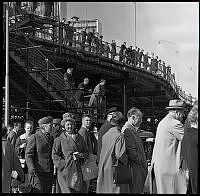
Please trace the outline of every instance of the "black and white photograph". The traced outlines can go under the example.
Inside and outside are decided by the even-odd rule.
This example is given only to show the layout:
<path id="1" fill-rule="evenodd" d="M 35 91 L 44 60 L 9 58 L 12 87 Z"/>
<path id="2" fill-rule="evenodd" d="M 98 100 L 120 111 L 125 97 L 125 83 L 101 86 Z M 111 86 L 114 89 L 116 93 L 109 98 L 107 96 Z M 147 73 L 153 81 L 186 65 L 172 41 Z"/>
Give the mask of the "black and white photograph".
<path id="1" fill-rule="evenodd" d="M 198 194 L 198 112 L 199 46 L 199 2 L 3 2 L 3 21 L 2 25 L 3 33 L 2 41 L 3 45 L 2 88 L 3 95 L 2 126 L 2 193 L 72 193 L 95 194 Z"/>

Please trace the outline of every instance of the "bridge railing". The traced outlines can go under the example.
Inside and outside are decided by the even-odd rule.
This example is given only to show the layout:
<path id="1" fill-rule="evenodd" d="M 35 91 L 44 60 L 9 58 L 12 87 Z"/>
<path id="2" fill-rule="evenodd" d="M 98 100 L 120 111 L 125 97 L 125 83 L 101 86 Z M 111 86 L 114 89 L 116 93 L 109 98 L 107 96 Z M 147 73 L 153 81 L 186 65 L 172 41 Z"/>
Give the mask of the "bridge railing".
<path id="1" fill-rule="evenodd" d="M 179 90 L 174 77 L 168 69 L 170 68 L 161 63 L 157 61 L 156 65 L 152 65 L 152 58 L 148 55 L 148 62 L 144 62 L 144 55 L 139 60 L 139 57 L 131 58 L 127 54 L 126 52 L 120 54 L 121 47 L 116 44 L 116 50 L 114 53 L 111 49 L 111 43 L 107 42 L 103 40 L 100 42 L 98 37 L 98 43 L 94 41 L 88 42 L 86 37 L 83 37 L 82 33 L 77 32 L 72 29 L 74 27 L 69 27 L 65 24 L 57 22 L 56 26 L 48 24 L 44 24 L 43 28 L 38 28 L 34 29 L 34 36 L 40 39 L 47 40 L 57 44 L 61 47 L 66 46 L 78 49 L 81 51 L 88 52 L 92 54 L 98 55 L 99 57 L 111 59 L 116 61 L 120 61 L 123 64 L 125 64 L 131 67 L 135 67 L 152 73 L 153 74 L 160 76 L 169 82 L 171 86 L 177 93 L 180 99 L 182 99 L 188 103 L 192 105 L 192 100 L 190 96 L 186 95 L 183 91 Z"/>

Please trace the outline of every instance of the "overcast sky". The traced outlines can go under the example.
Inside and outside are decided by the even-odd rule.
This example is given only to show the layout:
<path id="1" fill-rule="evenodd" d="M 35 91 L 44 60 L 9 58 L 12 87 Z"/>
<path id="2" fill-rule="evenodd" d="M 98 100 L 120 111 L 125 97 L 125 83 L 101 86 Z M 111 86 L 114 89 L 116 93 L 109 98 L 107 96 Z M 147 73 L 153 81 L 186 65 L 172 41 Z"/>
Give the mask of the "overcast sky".
<path id="1" fill-rule="evenodd" d="M 154 52 L 154 54 L 159 56 L 159 59 L 164 60 L 167 65 L 171 65 L 172 69 L 176 76 L 176 80 L 178 84 L 178 74 L 179 76 L 179 84 L 187 94 L 191 93 L 193 97 L 198 97 L 198 72 L 199 30 L 198 12 L 199 8 L 199 3 L 197 2 L 151 2 L 136 2 L 136 45 L 141 48 L 146 52 Z M 77 16 L 81 19 L 99 19 L 102 24 L 102 33 L 105 41 L 111 42 L 112 39 L 116 39 L 117 45 L 121 45 L 123 41 L 127 42 L 127 46 L 134 46 L 135 38 L 135 6 L 133 2 L 61 2 L 61 17 L 67 17 L 68 21 L 73 16 Z M 178 67 L 177 64 L 177 54 L 178 56 Z M 159 40 L 165 40 L 159 43 Z"/>

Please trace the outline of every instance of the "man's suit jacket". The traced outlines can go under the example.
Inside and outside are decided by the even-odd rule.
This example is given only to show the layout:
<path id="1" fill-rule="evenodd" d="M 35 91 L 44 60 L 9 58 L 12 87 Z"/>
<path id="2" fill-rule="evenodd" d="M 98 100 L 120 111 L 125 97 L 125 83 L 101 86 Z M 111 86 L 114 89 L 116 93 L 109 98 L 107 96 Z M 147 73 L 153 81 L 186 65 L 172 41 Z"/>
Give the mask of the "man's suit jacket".
<path id="1" fill-rule="evenodd" d="M 79 131 L 78 132 L 83 138 L 87 146 L 89 153 L 93 153 L 92 141 L 91 140 L 89 131 L 84 127 L 81 127 Z"/>
<path id="2" fill-rule="evenodd" d="M 49 140 L 48 142 L 47 138 L 44 133 L 40 130 L 38 130 L 35 134 L 31 135 L 31 136 L 27 144 L 26 150 L 25 153 L 25 157 L 28 168 L 29 172 L 30 171 L 33 169 L 35 169 L 37 173 L 52 172 L 53 172 L 53 162 L 51 156 L 53 144 L 53 138 L 51 135 Z"/>

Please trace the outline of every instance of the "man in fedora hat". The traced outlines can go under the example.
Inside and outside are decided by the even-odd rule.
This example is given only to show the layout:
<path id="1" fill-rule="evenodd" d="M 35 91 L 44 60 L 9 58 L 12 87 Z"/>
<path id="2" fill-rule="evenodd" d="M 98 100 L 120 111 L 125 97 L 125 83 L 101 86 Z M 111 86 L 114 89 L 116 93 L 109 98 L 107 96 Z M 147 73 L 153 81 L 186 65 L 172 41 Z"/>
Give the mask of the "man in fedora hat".
<path id="1" fill-rule="evenodd" d="M 154 170 L 156 183 L 157 193 L 160 194 L 164 193 L 165 194 L 174 194 L 180 191 L 175 186 L 174 180 L 176 175 L 179 170 L 180 162 L 180 152 L 181 148 L 180 148 L 182 137 L 183 139 L 184 131 L 183 125 L 181 122 L 184 115 L 184 111 L 186 107 L 184 101 L 176 99 L 169 101 L 169 106 L 165 108 L 168 110 L 168 114 L 162 119 L 158 125 L 157 130 L 153 152 L 151 165 Z"/>
<path id="2" fill-rule="evenodd" d="M 46 116 L 48 117 L 44 117 L 38 121 L 39 126 L 39 130 L 34 134 L 30 137 L 26 147 L 25 155 L 25 159 L 27 164 L 31 185 L 34 187 L 33 192 L 44 193 L 50 193 L 51 191 L 53 180 L 53 162 L 51 157 L 53 142 L 54 140 L 50 133 L 52 131 L 53 119 L 51 116 Z"/>
<path id="3" fill-rule="evenodd" d="M 104 124 L 101 127 L 98 134 L 97 149 L 97 163 L 99 162 L 100 154 L 102 146 L 102 138 L 105 133 L 111 128 L 114 126 L 110 123 L 110 121 L 114 112 L 118 111 L 117 107 L 111 107 L 107 112 L 105 116 L 106 116 L 106 120 Z"/>

